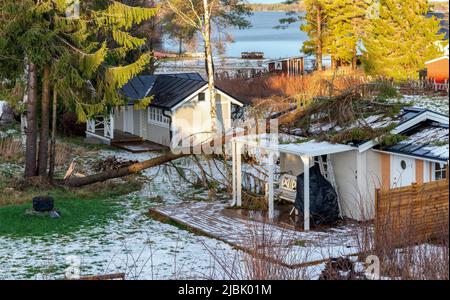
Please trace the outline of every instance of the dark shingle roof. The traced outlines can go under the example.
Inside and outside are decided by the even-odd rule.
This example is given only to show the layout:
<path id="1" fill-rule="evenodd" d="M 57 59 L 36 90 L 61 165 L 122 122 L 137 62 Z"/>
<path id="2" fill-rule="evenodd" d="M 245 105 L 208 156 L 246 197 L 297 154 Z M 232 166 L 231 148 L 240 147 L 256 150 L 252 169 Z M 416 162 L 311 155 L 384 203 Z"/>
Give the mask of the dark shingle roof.
<path id="1" fill-rule="evenodd" d="M 128 98 L 132 100 L 140 100 L 146 97 L 148 93 L 153 86 L 156 80 L 156 76 L 152 75 L 148 75 L 144 76 L 139 76 L 132 79 L 121 89 L 122 93 Z"/>
<path id="2" fill-rule="evenodd" d="M 401 134 L 408 136 L 405 140 L 391 146 L 381 149 L 384 151 L 418 157 L 428 159 L 443 161 L 445 162 L 449 157 L 449 129 L 448 125 L 430 121 L 425 121 L 412 128 L 409 129 Z"/>
<path id="3" fill-rule="evenodd" d="M 190 95 L 194 93 L 203 87 L 207 85 L 207 82 L 203 80 L 202 81 L 171 76 L 160 75 L 157 79 L 149 95 L 154 96 L 151 105 L 166 108 L 172 108 L 184 100 Z"/>
<path id="4" fill-rule="evenodd" d="M 139 100 L 152 95 L 154 98 L 151 103 L 151 105 L 167 109 L 171 109 L 191 95 L 208 84 L 198 73 L 183 73 L 181 74 L 172 74 L 150 75 L 138 76 L 130 80 L 121 90 L 125 97 L 129 98 L 131 100 Z"/>

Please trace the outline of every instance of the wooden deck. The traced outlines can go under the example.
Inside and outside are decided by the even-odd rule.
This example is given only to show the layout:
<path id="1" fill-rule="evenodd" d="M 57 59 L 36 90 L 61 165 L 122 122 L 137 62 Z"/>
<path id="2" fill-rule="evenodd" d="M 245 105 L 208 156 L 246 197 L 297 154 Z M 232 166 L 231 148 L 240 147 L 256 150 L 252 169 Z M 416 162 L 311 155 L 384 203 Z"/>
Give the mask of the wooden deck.
<path id="1" fill-rule="evenodd" d="M 114 139 L 110 141 L 111 145 L 133 153 L 140 153 L 158 151 L 164 151 L 168 150 L 168 147 L 149 141 L 144 140 L 143 138 L 129 133 L 118 130 L 114 130 Z M 96 133 L 99 137 L 104 137 L 104 133 L 103 130 L 97 130 Z"/>
<path id="2" fill-rule="evenodd" d="M 169 150 L 169 148 L 165 146 L 148 141 L 142 141 L 140 142 L 114 142 L 110 144 L 114 146 L 125 150 L 134 153 L 141 153 L 157 151 L 165 151 Z"/>
<path id="3" fill-rule="evenodd" d="M 121 143 L 138 142 L 142 142 L 144 138 L 129 133 L 118 130 L 114 130 L 114 139 L 110 141 L 112 142 L 110 143 Z M 95 136 L 96 135 L 100 137 L 105 138 L 106 138 L 103 130 L 96 130 Z"/>
<path id="4" fill-rule="evenodd" d="M 282 225 L 256 220 L 250 217 L 244 217 L 246 214 L 236 213 L 240 210 L 229 209 L 225 203 L 198 202 L 190 202 L 172 206 L 162 206 L 150 210 L 150 215 L 162 221 L 170 221 L 180 224 L 197 233 L 220 240 L 248 253 L 289 268 L 297 268 L 321 263 L 332 257 L 357 254 L 355 228 L 347 226 L 318 231 L 304 232 L 292 229 Z"/>

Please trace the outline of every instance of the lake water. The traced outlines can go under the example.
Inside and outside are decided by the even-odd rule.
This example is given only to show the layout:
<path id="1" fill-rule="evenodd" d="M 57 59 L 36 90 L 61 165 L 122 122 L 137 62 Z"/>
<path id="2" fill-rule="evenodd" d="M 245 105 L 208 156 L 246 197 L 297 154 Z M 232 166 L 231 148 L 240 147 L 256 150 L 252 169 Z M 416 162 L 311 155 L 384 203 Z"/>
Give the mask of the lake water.
<path id="1" fill-rule="evenodd" d="M 232 35 L 234 42 L 227 44 L 226 57 L 240 57 L 242 52 L 264 52 L 266 58 L 277 58 L 291 56 L 296 56 L 301 54 L 300 50 L 304 41 L 308 38 L 305 32 L 300 31 L 301 22 L 297 22 L 289 25 L 286 29 L 274 29 L 275 26 L 279 25 L 279 19 L 283 18 L 287 15 L 283 12 L 255 12 L 249 19 L 252 24 L 252 28 L 241 30 L 234 28 L 230 28 L 223 31 Z M 176 51 L 177 46 L 172 43 L 168 43 L 164 46 L 169 50 Z"/>
<path id="2" fill-rule="evenodd" d="M 300 30 L 301 23 L 297 22 L 289 25 L 286 29 L 275 29 L 274 27 L 278 25 L 280 19 L 285 17 L 285 12 L 256 12 L 250 18 L 253 27 L 244 30 L 234 29 L 230 32 L 236 42 L 227 45 L 227 56 L 236 57 L 240 57 L 241 52 L 250 51 L 259 51 L 264 52 L 266 58 L 275 58 L 300 55 L 303 42 L 307 39 L 306 34 Z"/>

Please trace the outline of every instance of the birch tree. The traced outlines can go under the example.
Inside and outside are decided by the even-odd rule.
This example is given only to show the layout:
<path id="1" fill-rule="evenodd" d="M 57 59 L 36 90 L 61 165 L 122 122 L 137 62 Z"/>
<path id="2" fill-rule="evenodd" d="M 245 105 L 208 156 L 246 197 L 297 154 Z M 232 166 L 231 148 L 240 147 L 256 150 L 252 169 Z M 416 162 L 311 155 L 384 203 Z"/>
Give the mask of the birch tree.
<path id="1" fill-rule="evenodd" d="M 217 130 L 216 126 L 217 122 L 217 116 L 215 98 L 216 97 L 215 84 L 213 56 L 211 37 L 211 17 L 213 8 L 217 4 L 217 0 L 201 0 L 201 5 L 194 0 L 167 0 L 167 3 L 171 10 L 177 14 L 183 22 L 199 31 L 204 42 L 205 60 L 205 67 L 208 79 L 208 85 L 210 100 L 211 130 L 214 135 Z"/>
<path id="2" fill-rule="evenodd" d="M 210 100 L 210 113 L 212 121 L 211 128 L 213 134 L 217 134 L 217 116 L 215 98 L 216 98 L 215 81 L 212 40 L 212 26 L 214 22 L 220 27 L 224 27 L 228 25 L 233 25 L 242 28 L 250 27 L 250 23 L 244 18 L 251 14 L 250 9 L 246 5 L 244 1 L 236 0 L 166 0 L 167 4 L 170 8 L 186 25 L 196 29 L 199 32 L 204 44 L 205 62 L 205 67 L 208 79 L 208 84 Z"/>

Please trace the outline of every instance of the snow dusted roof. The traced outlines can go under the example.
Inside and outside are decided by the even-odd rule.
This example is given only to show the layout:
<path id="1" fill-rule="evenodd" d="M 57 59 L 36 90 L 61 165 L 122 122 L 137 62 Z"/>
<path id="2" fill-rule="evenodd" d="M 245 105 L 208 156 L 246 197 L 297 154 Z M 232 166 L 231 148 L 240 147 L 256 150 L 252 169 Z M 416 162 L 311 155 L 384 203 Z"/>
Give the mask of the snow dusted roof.
<path id="1" fill-rule="evenodd" d="M 398 123 L 395 129 L 390 132 L 393 134 L 399 134 L 403 135 L 412 136 L 418 129 L 421 125 L 425 124 L 429 124 L 433 123 L 437 126 L 448 128 L 449 124 L 449 117 L 445 115 L 425 109 L 417 108 L 412 107 L 406 111 L 400 123 Z M 366 151 L 371 148 L 375 147 L 379 144 L 374 140 L 369 141 L 359 145 L 359 151 L 362 152 Z M 413 144 L 419 141 L 411 140 L 412 145 Z"/>
<path id="2" fill-rule="evenodd" d="M 447 161 L 449 158 L 449 121 L 448 116 L 425 109 L 414 107 L 405 107 L 400 114 L 394 117 L 385 118 L 376 115 L 368 117 L 355 123 L 352 126 L 356 127 L 362 124 L 374 128 L 383 128 L 396 123 L 396 128 L 391 132 L 394 134 L 400 134 L 409 137 L 398 144 L 381 149 L 384 151 L 399 153 L 431 160 L 442 161 Z M 309 139 L 301 138 L 301 129 L 292 130 L 290 134 L 266 135 L 256 135 L 237 138 L 236 141 L 249 145 L 257 147 L 261 149 L 303 156 L 317 156 L 344 152 L 358 149 L 360 153 L 375 147 L 380 149 L 376 140 L 362 142 L 356 145 L 350 144 L 336 144 L 314 140 L 314 133 L 318 136 L 322 132 L 332 130 L 337 131 L 345 129 L 339 128 L 333 124 L 323 124 L 311 126 L 309 130 Z"/>
<path id="3" fill-rule="evenodd" d="M 448 124 L 446 125 L 434 122 L 424 122 L 419 126 L 405 132 L 404 135 L 408 135 L 408 138 L 397 144 L 383 149 L 383 151 L 391 152 L 401 154 L 423 158 L 432 160 L 445 161 L 449 160 L 449 129 Z"/>
<path id="4" fill-rule="evenodd" d="M 389 126 L 392 124 L 401 124 L 406 122 L 427 111 L 426 109 L 414 107 L 405 107 L 399 115 L 392 117 L 386 117 L 382 115 L 373 115 L 357 121 L 349 127 L 343 128 L 334 123 L 315 123 L 311 124 L 306 135 L 303 133 L 301 128 L 290 130 L 290 134 L 298 136 L 308 136 L 312 137 L 317 136 L 324 132 L 333 132 L 336 134 L 345 130 L 360 127 L 370 127 L 374 129 L 384 128 Z M 368 141 L 362 141 L 356 144 L 349 143 L 350 146 L 358 146 L 367 142 Z"/>

